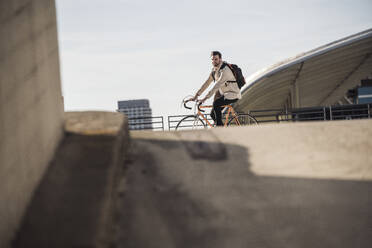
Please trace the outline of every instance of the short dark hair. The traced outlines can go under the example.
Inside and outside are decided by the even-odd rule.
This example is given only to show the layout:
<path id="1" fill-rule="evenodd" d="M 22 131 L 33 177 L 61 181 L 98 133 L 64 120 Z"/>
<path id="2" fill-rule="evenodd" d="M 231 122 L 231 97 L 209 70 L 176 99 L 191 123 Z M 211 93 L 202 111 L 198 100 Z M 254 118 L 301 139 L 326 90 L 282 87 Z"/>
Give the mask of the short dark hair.
<path id="1" fill-rule="evenodd" d="M 211 54 L 211 56 L 215 56 L 218 55 L 220 59 L 221 57 L 222 59 L 222 54 L 218 51 L 212 51 Z"/>

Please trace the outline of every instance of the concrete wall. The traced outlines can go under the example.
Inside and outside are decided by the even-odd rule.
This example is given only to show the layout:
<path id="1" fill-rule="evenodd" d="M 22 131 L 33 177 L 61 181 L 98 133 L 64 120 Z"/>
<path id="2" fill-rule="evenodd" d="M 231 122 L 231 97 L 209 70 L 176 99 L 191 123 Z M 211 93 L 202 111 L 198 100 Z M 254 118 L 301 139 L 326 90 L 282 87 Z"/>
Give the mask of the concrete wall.
<path id="1" fill-rule="evenodd" d="M 223 248 L 227 247 L 242 248 L 250 247 L 303 248 L 324 247 L 331 248 L 372 247 L 372 196 L 372 120 L 310 122 L 209 129 L 196 131 L 166 132 L 138 131 L 130 133 L 132 146 L 129 150 L 125 174 L 121 188 L 122 194 L 118 204 L 119 220 L 117 247 L 204 247 Z"/>
<path id="2" fill-rule="evenodd" d="M 60 80 L 55 4 L 54 0 L 0 0 L 0 247 L 7 247 L 17 229 L 28 203 L 35 188 L 38 184 L 50 161 L 62 135 L 63 109 Z"/>

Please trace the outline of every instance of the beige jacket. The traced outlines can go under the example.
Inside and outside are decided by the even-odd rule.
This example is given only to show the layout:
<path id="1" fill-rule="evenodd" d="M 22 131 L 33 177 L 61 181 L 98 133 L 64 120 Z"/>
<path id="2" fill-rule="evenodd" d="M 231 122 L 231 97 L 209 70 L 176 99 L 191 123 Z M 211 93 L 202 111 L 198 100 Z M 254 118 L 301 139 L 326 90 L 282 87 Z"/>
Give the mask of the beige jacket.
<path id="1" fill-rule="evenodd" d="M 217 91 L 227 99 L 240 99 L 241 95 L 240 90 L 236 82 L 226 82 L 229 81 L 236 81 L 236 80 L 233 73 L 230 68 L 226 65 L 221 71 L 220 68 L 222 64 L 217 67 L 213 68 L 211 73 L 208 78 L 202 86 L 197 92 L 196 94 L 199 96 L 206 90 L 213 81 L 212 73 L 214 73 L 214 76 L 216 80 L 215 83 L 214 87 L 210 90 L 206 96 L 207 99 L 214 95 Z"/>

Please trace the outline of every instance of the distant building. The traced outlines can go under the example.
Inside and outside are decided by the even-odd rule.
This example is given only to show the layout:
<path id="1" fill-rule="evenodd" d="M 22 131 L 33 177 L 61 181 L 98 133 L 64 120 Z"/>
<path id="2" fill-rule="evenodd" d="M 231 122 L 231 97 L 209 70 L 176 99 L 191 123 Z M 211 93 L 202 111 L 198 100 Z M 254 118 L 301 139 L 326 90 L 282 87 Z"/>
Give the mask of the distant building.
<path id="1" fill-rule="evenodd" d="M 357 94 L 358 100 L 357 98 L 357 103 L 361 104 L 366 103 L 372 103 L 372 79 L 366 79 L 361 81 L 361 85 L 358 89 L 358 96 Z"/>
<path id="2" fill-rule="evenodd" d="M 131 130 L 152 129 L 151 116 L 152 118 L 152 111 L 150 107 L 149 100 L 145 99 L 139 99 L 135 100 L 130 100 L 118 101 L 118 112 L 121 112 L 127 115 L 129 120 L 129 129 Z"/>
<path id="3" fill-rule="evenodd" d="M 350 104 L 367 104 L 372 103 L 372 79 L 363 79 L 360 84 L 353 88 L 348 90 L 346 94 L 347 99 L 348 99 Z"/>

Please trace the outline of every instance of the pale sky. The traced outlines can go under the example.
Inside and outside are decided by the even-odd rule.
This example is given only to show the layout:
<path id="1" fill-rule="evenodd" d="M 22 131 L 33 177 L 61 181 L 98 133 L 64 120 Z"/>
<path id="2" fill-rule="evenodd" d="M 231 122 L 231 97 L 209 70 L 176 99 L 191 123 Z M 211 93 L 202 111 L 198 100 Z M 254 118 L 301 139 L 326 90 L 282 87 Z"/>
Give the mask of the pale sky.
<path id="1" fill-rule="evenodd" d="M 292 0 L 272 1 L 264 0 L 257 1 L 239 0 L 216 1 L 204 0 L 153 0 L 57 0 L 57 16 L 58 20 L 62 86 L 65 102 L 65 110 L 99 110 L 116 111 L 118 100 L 148 98 L 154 116 L 162 116 L 191 113 L 181 108 L 181 102 L 184 97 L 195 93 L 208 76 L 211 70 L 210 51 L 221 50 L 224 60 L 240 65 L 246 77 L 263 68 L 295 55 L 358 32 L 372 28 L 372 0 Z"/>

